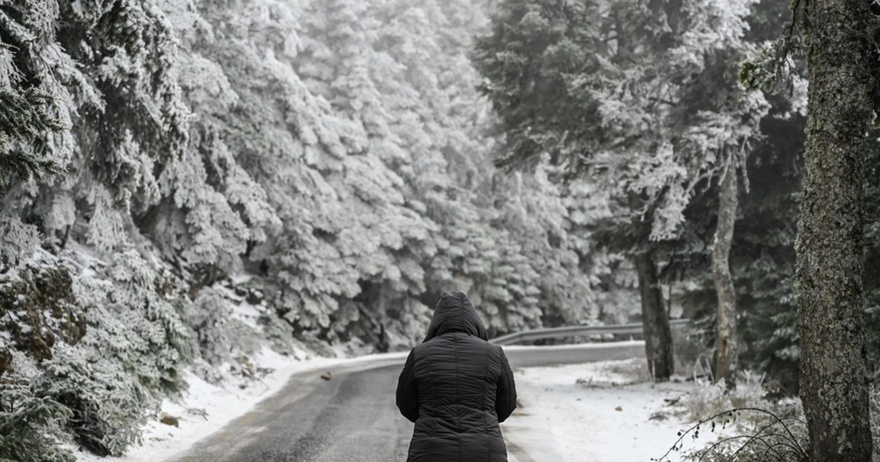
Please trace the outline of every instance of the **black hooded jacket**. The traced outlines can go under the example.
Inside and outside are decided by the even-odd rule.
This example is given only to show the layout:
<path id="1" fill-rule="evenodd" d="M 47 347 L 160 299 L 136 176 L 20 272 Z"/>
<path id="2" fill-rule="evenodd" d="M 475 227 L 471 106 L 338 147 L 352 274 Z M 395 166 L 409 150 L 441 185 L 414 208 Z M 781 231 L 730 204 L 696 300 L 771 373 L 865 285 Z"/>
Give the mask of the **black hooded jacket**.
<path id="1" fill-rule="evenodd" d="M 474 307 L 466 295 L 460 292 L 445 292 L 438 302 L 424 342 L 412 349 L 399 378 L 396 396 L 397 405 L 403 415 L 415 424 L 407 462 L 507 462 L 507 454 L 499 423 L 509 417 L 516 405 L 516 393 L 513 375 L 502 348 L 488 342 L 487 333 Z"/>

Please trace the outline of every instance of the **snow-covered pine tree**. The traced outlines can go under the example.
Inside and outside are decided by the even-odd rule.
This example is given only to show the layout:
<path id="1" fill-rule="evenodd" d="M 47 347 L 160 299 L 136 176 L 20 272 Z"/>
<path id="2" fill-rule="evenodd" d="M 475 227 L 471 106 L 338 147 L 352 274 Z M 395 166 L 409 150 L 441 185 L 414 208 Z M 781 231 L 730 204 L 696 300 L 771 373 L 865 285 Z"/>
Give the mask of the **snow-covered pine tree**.
<path id="1" fill-rule="evenodd" d="M 591 228 L 609 213 L 607 197 L 587 183 L 577 181 L 561 186 L 551 178 L 562 173 L 548 165 L 540 164 L 533 175 L 516 174 L 524 180 L 519 194 L 512 196 L 504 219 L 523 244 L 523 249 L 540 276 L 540 305 L 545 325 L 576 325 L 596 322 L 601 311 L 611 312 L 620 307 L 602 306 L 599 301 L 602 279 L 610 271 L 606 253 L 592 245 Z"/>
<path id="2" fill-rule="evenodd" d="M 645 231 L 636 234 L 630 250 L 640 274 L 649 358 L 656 366 L 656 376 L 663 378 L 671 373 L 670 339 L 656 279 L 658 257 L 649 242 L 680 237 L 685 208 L 705 180 L 740 168 L 743 149 L 766 108 L 761 98 L 739 92 L 735 79 L 723 79 L 721 88 L 710 87 L 716 76 L 736 70 L 727 54 L 739 54 L 749 2 L 613 2 L 606 5 L 590 1 L 568 2 L 553 6 L 527 0 L 502 1 L 493 24 L 493 33 L 478 42 L 474 63 L 488 80 L 482 87 L 501 117 L 509 151 L 499 160 L 499 165 L 511 167 L 532 165 L 545 152 L 574 175 L 585 175 L 607 186 L 630 207 L 632 226 Z M 644 216 L 650 226 L 638 225 Z"/>
<path id="3" fill-rule="evenodd" d="M 158 293 L 157 274 L 162 266 L 141 256 L 152 252 L 135 227 L 139 217 L 161 199 L 157 178 L 165 163 L 182 155 L 187 136 L 187 112 L 171 72 L 176 57 L 173 31 L 155 2 L 130 2 L 8 1 L 0 3 L 0 35 L 3 39 L 0 68 L 3 91 L 46 95 L 46 103 L 39 111 L 23 100 L 17 111 L 36 110 L 27 126 L 17 126 L 15 137 L 4 137 L 4 161 L 9 150 L 34 154 L 64 170 L 64 175 L 37 181 L 18 174 L 2 199 L 4 239 L 0 265 L 4 274 L 0 289 L 5 314 L 4 333 L 22 332 L 21 342 L 1 342 L 0 355 L 19 350 L 4 367 L 11 375 L 30 370 L 32 400 L 56 403 L 67 417 L 56 423 L 45 422 L 44 435 L 61 424 L 85 447 L 102 454 L 120 455 L 138 437 L 144 409 L 154 406 L 154 394 L 181 388 L 178 375 L 188 334 L 171 299 Z M 103 273 L 101 259 L 124 248 L 114 258 L 128 260 L 113 267 L 113 274 Z M 119 328 L 107 310 L 116 310 L 129 322 Z M 1 399 L 8 399 L 14 391 L 0 386 Z M 118 346 L 108 361 L 106 345 Z M 140 275 L 134 279 L 121 276 L 128 270 Z M 22 115 L 10 112 L 12 122 Z"/>
<path id="4" fill-rule="evenodd" d="M 307 329 L 326 338 L 347 330 L 352 316 L 337 312 L 340 300 L 351 299 L 360 292 L 359 280 L 387 276 L 401 283 L 411 278 L 419 283 L 419 274 L 396 275 L 387 271 L 394 260 L 390 253 L 401 249 L 405 239 L 422 240 L 417 215 L 400 211 L 399 179 L 374 157 L 365 155 L 347 157 L 349 153 L 361 153 L 368 143 L 365 134 L 354 127 L 362 123 L 347 115 L 337 116 L 329 103 L 304 85 L 292 65 L 294 57 L 303 52 L 298 34 L 300 30 L 291 6 L 273 2 L 247 2 L 253 16 L 219 5 L 202 5 L 197 14 L 205 21 L 190 21 L 193 27 L 205 29 L 206 33 L 192 33 L 191 52 L 203 58 L 201 66 L 214 69 L 219 76 L 205 82 L 222 90 L 226 81 L 235 94 L 228 104 L 233 111 L 205 104 L 204 125 L 215 140 L 224 140 L 229 157 L 266 192 L 265 200 L 283 225 L 267 232 L 264 244 L 255 239 L 249 244 L 248 261 L 256 265 L 262 264 L 279 286 L 271 297 L 278 308 L 297 329 Z M 261 126 L 254 126 L 252 120 L 262 120 Z M 246 216 L 249 223 L 258 221 Z M 263 45 L 271 44 L 267 53 Z"/>

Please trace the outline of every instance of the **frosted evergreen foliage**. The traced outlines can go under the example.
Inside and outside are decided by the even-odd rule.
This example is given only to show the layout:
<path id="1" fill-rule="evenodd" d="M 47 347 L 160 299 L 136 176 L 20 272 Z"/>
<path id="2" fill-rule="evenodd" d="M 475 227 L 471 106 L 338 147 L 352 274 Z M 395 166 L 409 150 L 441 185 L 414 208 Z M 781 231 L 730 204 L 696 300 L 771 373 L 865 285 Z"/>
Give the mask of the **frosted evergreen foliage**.
<path id="1" fill-rule="evenodd" d="M 400 296 L 411 317 L 426 322 L 422 296 L 442 289 L 438 284 L 468 287 L 487 303 L 486 314 L 498 313 L 497 330 L 539 324 L 537 271 L 524 250 L 529 237 L 495 228 L 494 218 L 510 211 L 483 217 L 476 211 L 502 189 L 486 192 L 490 170 L 479 131 L 487 125 L 485 105 L 472 89 L 477 77 L 466 60 L 470 34 L 486 26 L 483 15 L 461 2 L 313 3 L 246 2 L 245 12 L 220 5 L 165 1 L 119 6 L 60 3 L 57 8 L 27 10 L 49 12 L 46 20 L 27 23 L 52 28 L 58 14 L 70 18 L 57 44 L 47 28 L 31 48 L 55 64 L 52 68 L 16 69 L 4 53 L 4 84 L 35 76 L 42 78 L 59 97 L 58 114 L 72 129 L 57 138 L 62 164 L 73 168 L 64 181 L 42 188 L 18 189 L 14 200 L 33 203 L 48 237 L 59 247 L 71 242 L 86 243 L 103 252 L 118 252 L 151 237 L 163 256 L 205 282 L 252 263 L 266 265 L 277 288 L 277 307 L 291 323 L 304 329 L 344 333 L 347 323 L 371 323 L 388 315 L 352 316 L 339 303 L 360 296 L 366 284 L 384 287 L 392 300 Z M 445 216 L 427 208 L 432 194 L 444 202 Z M 75 41 L 87 30 L 95 32 L 99 46 Z M 414 339 L 417 322 L 406 321 L 406 329 Z M 552 258 L 573 261 L 569 253 Z M 21 27 L 22 41 L 31 36 Z"/>
<path id="2" fill-rule="evenodd" d="M 185 308 L 183 319 L 189 327 L 193 330 L 197 356 L 208 363 L 217 366 L 230 361 L 237 357 L 245 356 L 254 352 L 258 333 L 232 316 L 232 301 L 222 295 L 222 293 L 212 288 L 204 288 L 199 292 L 194 301 Z"/>
<path id="3" fill-rule="evenodd" d="M 0 461 L 41 462 L 72 462 L 77 460 L 70 451 L 55 447 L 64 437 L 61 429 L 73 415 L 67 407 L 51 398 L 35 394 L 33 380 L 37 374 L 35 364 L 28 364 L 31 360 L 21 354 L 14 354 L 11 360 L 10 369 L 2 377 L 3 385 L 0 389 Z"/>
<path id="4" fill-rule="evenodd" d="M 185 355 L 189 353 L 192 331 L 182 320 L 174 304 L 183 302 L 165 291 L 175 285 L 176 281 L 163 281 L 158 268 L 146 261 L 133 249 L 115 255 L 113 260 L 99 273 L 99 278 L 86 278 L 74 286 L 78 298 L 85 308 L 89 322 L 97 327 L 83 342 L 93 344 L 96 350 L 109 343 L 115 346 L 108 351 L 124 366 L 125 372 L 132 375 L 139 385 L 148 390 L 160 390 L 175 391 L 184 386 L 178 372 Z"/>
<path id="5" fill-rule="evenodd" d="M 758 124 L 769 108 L 761 93 L 746 93 L 742 88 L 717 79 L 712 72 L 732 73 L 731 69 L 724 70 L 725 54 L 740 52 L 744 32 L 748 27 L 745 21 L 752 1 L 736 2 L 684 2 L 676 29 L 665 29 L 658 25 L 658 33 L 678 33 L 681 37 L 667 48 L 658 50 L 656 45 L 645 49 L 645 53 L 622 65 L 633 66 L 633 72 L 611 73 L 622 79 L 593 96 L 601 104 L 612 102 L 618 105 L 616 110 L 605 110 L 601 118 L 611 137 L 637 133 L 644 128 L 640 124 L 627 123 L 627 120 L 642 120 L 655 133 L 660 134 L 660 140 L 647 140 L 626 148 L 633 162 L 627 168 L 632 178 L 626 188 L 634 192 L 646 192 L 651 199 L 647 207 L 655 206 L 651 238 L 657 240 L 675 237 L 684 218 L 684 210 L 696 193 L 697 185 L 709 177 L 739 173 L 744 167 L 744 158 L 748 155 L 753 134 L 759 133 Z M 699 97 L 699 92 L 722 92 L 726 98 L 696 105 L 696 113 L 686 114 L 675 106 Z M 618 89 L 624 87 L 634 89 L 618 98 Z M 677 87 L 669 82 L 682 82 Z M 642 39 L 651 40 L 651 33 Z M 640 76 L 651 76 L 647 81 Z"/>
<path id="6" fill-rule="evenodd" d="M 651 221 L 651 240 L 669 240 L 681 235 L 685 208 L 694 200 L 707 180 L 716 181 L 729 171 L 741 172 L 760 120 L 770 108 L 760 93 L 746 93 L 733 78 L 737 69 L 732 65 L 743 52 L 743 37 L 748 25 L 745 20 L 753 1 L 721 2 L 654 2 L 649 5 L 623 0 L 604 5 L 588 0 L 542 9 L 537 1 L 513 0 L 502 2 L 493 35 L 480 39 L 474 59 L 486 79 L 481 88 L 504 119 L 508 151 L 499 163 L 508 166 L 524 165 L 547 152 L 572 174 L 586 176 L 614 193 L 615 197 L 641 196 L 643 204 L 632 211 L 639 218 Z M 536 83 L 523 89 L 517 83 L 523 74 Z"/>
<path id="7" fill-rule="evenodd" d="M 88 198 L 93 204 L 93 214 L 88 223 L 88 230 L 85 237 L 87 243 L 104 252 L 111 252 L 126 243 L 128 238 L 125 228 L 124 218 L 114 206 L 113 200 L 108 191 L 100 185 L 96 185 Z"/>
<path id="8" fill-rule="evenodd" d="M 540 278 L 540 293 L 542 316 L 553 324 L 577 325 L 595 322 L 600 312 L 598 294 L 594 292 L 608 271 L 605 252 L 593 248 L 590 228 L 599 220 L 608 216 L 607 197 L 600 194 L 591 186 L 582 182 L 573 182 L 561 188 L 549 177 L 560 174 L 558 170 L 542 164 L 531 179 L 530 184 L 516 199 L 515 213 L 507 216 L 510 229 L 521 231 L 524 250 L 532 261 Z M 521 228 L 515 224 L 524 223 Z"/>
<path id="9" fill-rule="evenodd" d="M 13 267 L 29 259 L 37 249 L 40 243 L 40 236 L 35 226 L 22 223 L 17 217 L 4 217 L 0 219 L 0 265 Z"/>
<path id="10" fill-rule="evenodd" d="M 167 296 L 158 292 L 162 286 L 157 279 L 156 270 L 132 251 L 120 253 L 110 265 L 94 259 L 82 267 L 70 258 L 77 254 L 68 253 L 59 258 L 40 250 L 9 274 L 0 287 L 0 314 L 3 320 L 0 354 L 6 355 L 14 349 L 13 362 L 3 372 L 14 374 L 28 371 L 32 399 L 58 408 L 57 414 L 67 416 L 46 428 L 66 428 L 82 446 L 100 455 L 121 455 L 129 445 L 138 442 L 145 411 L 157 404 L 156 398 L 165 392 L 182 389 L 179 373 L 190 335 Z M 0 388 L 0 396 L 16 391 L 6 381 Z M 54 452 L 43 447 L 47 455 Z"/>
<path id="11" fill-rule="evenodd" d="M 89 350 L 75 350 L 62 347 L 56 349 L 56 356 L 42 365 L 43 372 L 35 382 L 35 386 L 41 396 L 45 396 L 64 406 L 71 413 L 66 425 L 74 434 L 78 444 L 99 455 L 121 456 L 128 446 L 140 441 L 140 427 L 143 423 L 144 393 L 125 371 L 119 362 L 107 361 L 100 347 L 106 348 L 107 343 L 100 345 L 92 345 Z"/>
<path id="12" fill-rule="evenodd" d="M 3 218 L 0 222 L 0 300 L 13 322 L 0 321 L 0 360 L 10 351 L 33 364 L 31 398 L 59 404 L 43 428 L 58 427 L 97 454 L 118 455 L 139 439 L 139 427 L 160 398 L 182 390 L 181 369 L 191 363 L 205 377 L 219 377 L 214 368 L 238 364 L 265 340 L 281 351 L 302 340 L 316 347 L 334 344 L 364 351 L 404 350 L 422 339 L 437 297 L 444 290 L 467 290 L 494 335 L 544 324 L 592 322 L 599 314 L 596 290 L 614 259 L 590 246 L 592 220 L 601 219 L 607 196 L 552 184 L 547 171 L 505 180 L 490 163 L 499 141 L 488 133 L 493 122 L 487 101 L 474 90 L 480 78 L 468 59 L 472 34 L 485 32 L 488 23 L 481 6 L 465 1 L 240 0 L 232 3 L 166 0 L 100 2 L 0 0 L 0 98 L 16 104 L 1 104 L 0 161 Z M 255 326 L 237 318 L 234 280 L 244 274 L 260 300 L 247 307 L 260 313 Z M 58 290 L 48 297 L 33 289 L 47 280 Z M 16 301 L 20 295 L 42 308 L 31 313 Z"/>

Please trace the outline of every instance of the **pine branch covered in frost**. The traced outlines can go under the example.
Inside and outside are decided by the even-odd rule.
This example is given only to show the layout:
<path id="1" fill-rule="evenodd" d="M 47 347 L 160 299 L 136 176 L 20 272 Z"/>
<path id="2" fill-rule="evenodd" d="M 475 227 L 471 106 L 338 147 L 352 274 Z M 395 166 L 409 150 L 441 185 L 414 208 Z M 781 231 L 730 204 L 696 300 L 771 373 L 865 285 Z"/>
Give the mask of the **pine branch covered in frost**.
<path id="1" fill-rule="evenodd" d="M 0 388 L 0 460 L 28 462 L 75 462 L 75 456 L 66 449 L 57 448 L 57 443 L 65 438 L 61 430 L 73 415 L 70 409 L 50 397 L 35 394 L 32 374 L 27 373 L 28 368 L 33 371 L 34 366 L 28 367 L 25 363 L 30 360 L 21 354 L 15 354 L 11 364 L 12 370 L 4 374 Z"/>
<path id="2" fill-rule="evenodd" d="M 0 114 L 0 194 L 15 181 L 27 181 L 44 173 L 56 174 L 60 172 L 59 164 L 54 157 L 50 136 L 64 128 L 58 120 L 49 113 L 52 101 L 49 95 L 37 89 L 29 89 L 13 92 L 0 87 L 0 106 L 3 110 Z"/>
<path id="3" fill-rule="evenodd" d="M 31 257 L 38 247 L 40 243 L 39 235 L 36 227 L 22 223 L 17 217 L 2 217 L 0 220 L 0 263 L 4 266 L 14 267 Z"/>
<path id="4" fill-rule="evenodd" d="M 55 357 L 42 365 L 43 373 L 35 382 L 34 387 L 40 395 L 48 397 L 64 406 L 71 414 L 66 424 L 80 445 L 98 455 L 121 456 L 130 445 L 140 442 L 140 427 L 144 422 L 143 408 L 155 405 L 151 398 L 136 380 L 124 370 L 125 364 L 114 361 L 107 361 L 102 349 L 109 345 L 103 342 L 86 349 L 57 348 Z"/>
<path id="5" fill-rule="evenodd" d="M 165 390 L 173 392 L 181 389 L 184 385 L 178 371 L 191 349 L 192 330 L 184 324 L 173 303 L 181 303 L 160 292 L 161 285 L 154 267 L 146 261 L 134 250 L 118 253 L 104 272 L 106 279 L 84 279 L 76 286 L 77 296 L 85 308 L 90 324 L 94 325 L 93 334 L 83 341 L 94 345 L 96 349 L 107 344 L 117 345 L 106 352 L 124 365 L 125 371 L 134 376 L 141 385 L 151 390 Z"/>
<path id="6" fill-rule="evenodd" d="M 69 430 L 82 446 L 100 455 L 121 455 L 127 447 L 139 441 L 145 410 L 153 407 L 160 392 L 178 390 L 182 387 L 178 372 L 190 334 L 165 296 L 160 296 L 154 269 L 133 251 L 120 253 L 105 274 L 95 272 L 84 276 L 78 264 L 43 253 L 15 270 L 11 279 L 0 286 L 0 326 L 11 341 L 2 345 L 2 352 L 14 350 L 12 363 L 3 367 L 13 376 L 28 371 L 32 399 L 56 406 L 67 417 L 51 425 Z M 54 454 L 51 448 L 39 447 L 35 451 Z M 0 395 L 8 392 L 5 379 Z M 9 434 L 18 434 L 24 430 L 16 429 Z"/>
<path id="7" fill-rule="evenodd" d="M 257 332 L 233 317 L 232 312 L 231 302 L 219 292 L 211 288 L 203 288 L 198 294 L 194 301 L 186 306 L 184 310 L 184 319 L 186 323 L 194 332 L 194 340 L 197 347 L 196 355 L 211 365 L 217 366 L 230 361 L 237 356 L 252 354 L 255 350 Z"/>

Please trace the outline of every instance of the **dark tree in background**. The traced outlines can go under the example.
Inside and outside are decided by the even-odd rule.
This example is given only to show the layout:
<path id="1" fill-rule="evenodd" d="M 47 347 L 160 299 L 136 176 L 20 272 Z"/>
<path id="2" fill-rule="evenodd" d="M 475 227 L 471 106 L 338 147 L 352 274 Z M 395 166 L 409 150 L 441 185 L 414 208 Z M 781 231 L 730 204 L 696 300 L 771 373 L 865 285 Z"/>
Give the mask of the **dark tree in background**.
<path id="1" fill-rule="evenodd" d="M 480 89 L 490 100 L 501 119 L 501 129 L 506 137 L 505 150 L 496 163 L 507 170 L 530 168 L 539 163 L 543 155 L 549 153 L 553 163 L 564 164 L 569 178 L 586 174 L 595 153 L 610 144 L 614 135 L 603 126 L 600 105 L 590 91 L 578 91 L 576 80 L 582 76 L 601 73 L 601 56 L 612 56 L 623 63 L 633 58 L 630 48 L 636 44 L 623 39 L 630 24 L 626 19 L 626 5 L 622 3 L 603 13 L 597 3 L 592 1 L 550 3 L 532 0 L 508 0 L 500 3 L 492 22 L 492 34 L 477 40 L 473 63 L 486 80 Z M 663 303 L 655 251 L 650 242 L 651 225 L 643 220 L 637 211 L 649 206 L 644 195 L 631 191 L 618 196 L 625 214 L 617 221 L 619 234 L 626 235 L 629 242 L 627 253 L 637 271 L 647 360 L 655 377 L 664 381 L 673 373 L 672 342 L 668 316 Z M 602 37 L 617 34 L 612 43 Z M 617 159 L 610 162 L 625 163 L 625 159 Z"/>
<path id="2" fill-rule="evenodd" d="M 866 149 L 866 135 L 872 116 L 871 46 L 867 33 L 872 15 L 865 0 L 813 0 L 807 3 L 809 80 L 806 172 L 797 244 L 797 283 L 800 309 L 799 326 L 801 338 L 801 394 L 810 434 L 811 460 L 859 462 L 871 460 L 872 445 L 869 418 L 865 336 L 862 290 L 865 203 L 863 187 Z"/>
<path id="3" fill-rule="evenodd" d="M 477 40 L 473 62 L 485 79 L 481 89 L 497 111 L 506 142 L 496 164 L 505 168 L 528 168 L 545 161 L 562 167 L 569 175 L 598 185 L 620 205 L 604 243 L 630 259 L 638 274 L 647 358 L 655 379 L 666 380 L 673 372 L 672 345 L 667 308 L 660 290 L 664 275 L 677 273 L 669 269 L 683 262 L 700 260 L 693 255 L 712 253 L 720 303 L 718 365 L 722 378 L 733 377 L 737 363 L 736 295 L 728 259 L 737 212 L 738 184 L 768 105 L 761 95 L 746 95 L 737 84 L 735 74 L 743 55 L 750 3 L 738 0 L 712 5 L 697 0 L 644 2 L 629 0 L 602 2 L 591 0 L 549 2 L 537 0 L 503 0 L 492 22 L 492 34 Z M 710 236 L 709 227 L 686 222 L 687 208 L 718 195 L 722 198 L 707 215 L 719 217 Z"/>

